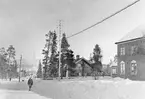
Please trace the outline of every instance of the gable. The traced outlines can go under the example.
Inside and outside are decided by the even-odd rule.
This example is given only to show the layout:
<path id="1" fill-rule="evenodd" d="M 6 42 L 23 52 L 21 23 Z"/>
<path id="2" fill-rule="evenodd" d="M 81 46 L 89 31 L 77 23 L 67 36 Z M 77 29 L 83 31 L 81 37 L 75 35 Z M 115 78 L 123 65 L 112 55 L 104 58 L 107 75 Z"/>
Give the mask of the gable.
<path id="1" fill-rule="evenodd" d="M 74 63 L 79 64 L 81 64 L 83 62 L 88 65 L 90 66 L 91 65 L 90 62 L 83 58 L 80 58 L 79 60 Z"/>

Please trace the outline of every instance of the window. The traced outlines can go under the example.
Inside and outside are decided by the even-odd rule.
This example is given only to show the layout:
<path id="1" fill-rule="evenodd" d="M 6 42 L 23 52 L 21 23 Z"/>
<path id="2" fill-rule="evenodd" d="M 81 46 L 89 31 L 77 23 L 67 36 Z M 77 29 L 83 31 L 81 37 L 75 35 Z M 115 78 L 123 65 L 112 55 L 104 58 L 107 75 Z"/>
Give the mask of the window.
<path id="1" fill-rule="evenodd" d="M 125 62 L 121 61 L 120 66 L 121 74 L 125 74 Z"/>
<path id="2" fill-rule="evenodd" d="M 137 47 L 135 46 L 131 46 L 131 55 L 135 54 L 137 49 Z"/>
<path id="3" fill-rule="evenodd" d="M 122 47 L 120 50 L 120 55 L 125 55 L 125 47 Z"/>
<path id="4" fill-rule="evenodd" d="M 114 67 L 112 70 L 112 74 L 117 74 L 116 69 Z"/>
<path id="5" fill-rule="evenodd" d="M 131 63 L 131 75 L 136 75 L 137 73 L 137 64 L 135 60 L 132 60 Z"/>

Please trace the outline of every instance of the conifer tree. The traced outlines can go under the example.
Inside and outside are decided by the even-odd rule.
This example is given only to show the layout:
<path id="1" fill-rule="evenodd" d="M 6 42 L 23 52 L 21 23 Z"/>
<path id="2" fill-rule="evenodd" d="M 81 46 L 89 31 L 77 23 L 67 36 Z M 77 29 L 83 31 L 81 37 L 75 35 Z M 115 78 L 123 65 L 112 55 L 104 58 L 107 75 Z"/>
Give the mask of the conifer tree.
<path id="1" fill-rule="evenodd" d="M 37 78 L 42 78 L 42 68 L 41 61 L 39 61 L 39 64 L 37 72 Z"/>
<path id="2" fill-rule="evenodd" d="M 61 77 L 62 77 L 66 75 L 66 69 L 69 68 L 65 66 L 68 66 L 66 64 L 66 60 L 64 58 L 66 52 L 67 54 L 68 50 L 68 49 L 70 46 L 68 43 L 66 36 L 65 32 L 64 34 L 63 32 L 61 43 Z"/>
<path id="3" fill-rule="evenodd" d="M 9 78 L 16 77 L 17 73 L 17 70 L 15 62 L 16 60 L 15 61 L 16 51 L 13 45 L 10 45 L 7 50 L 7 57 L 8 55 L 7 61 L 9 66 L 8 70 L 8 74 Z"/>
<path id="4" fill-rule="evenodd" d="M 57 36 L 55 31 L 54 30 L 52 40 L 51 49 L 50 62 L 49 60 L 50 65 L 49 68 L 50 66 L 49 70 L 50 74 L 51 77 L 55 77 L 57 74 L 58 68 L 57 70 L 58 66 L 58 62 L 57 51 Z"/>
<path id="5" fill-rule="evenodd" d="M 0 75 L 2 79 L 6 78 L 8 71 L 7 73 L 8 68 L 7 59 L 7 55 L 6 51 L 4 47 L 0 48 Z"/>
<path id="6" fill-rule="evenodd" d="M 97 44 L 96 44 L 94 49 L 93 52 L 93 59 L 94 63 L 92 64 L 92 68 L 95 79 L 96 81 L 96 78 L 97 74 L 102 72 L 102 64 L 101 60 L 102 56 L 101 53 L 101 49 L 99 45 Z"/>
<path id="7" fill-rule="evenodd" d="M 55 51 L 55 47 L 52 45 L 56 45 L 54 41 L 53 43 L 53 39 L 56 39 L 56 33 L 55 35 L 52 31 L 48 31 L 50 32 L 45 35 L 46 37 L 46 43 L 44 49 L 42 51 L 44 52 L 42 54 L 44 55 L 43 64 L 44 65 L 43 70 L 43 75 L 44 79 L 48 79 L 51 75 L 51 60 L 54 58 L 52 58 L 54 55 Z"/>
<path id="8" fill-rule="evenodd" d="M 43 69 L 43 75 L 44 79 L 47 79 L 49 76 L 49 71 L 48 73 L 49 68 L 49 64 L 50 52 L 51 45 L 52 33 L 50 30 L 45 36 L 46 38 L 46 43 L 44 49 L 43 48 L 42 53 L 44 56 L 43 62 L 44 68 L 43 66 L 44 71 Z"/>

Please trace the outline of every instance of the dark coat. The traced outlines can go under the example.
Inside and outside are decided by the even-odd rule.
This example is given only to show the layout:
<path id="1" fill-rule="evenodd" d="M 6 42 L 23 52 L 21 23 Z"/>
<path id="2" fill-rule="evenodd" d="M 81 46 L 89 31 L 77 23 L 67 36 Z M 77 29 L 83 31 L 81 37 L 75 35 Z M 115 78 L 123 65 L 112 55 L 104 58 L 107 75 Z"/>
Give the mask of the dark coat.
<path id="1" fill-rule="evenodd" d="M 30 78 L 29 77 L 28 84 L 29 85 L 33 85 L 33 80 Z"/>

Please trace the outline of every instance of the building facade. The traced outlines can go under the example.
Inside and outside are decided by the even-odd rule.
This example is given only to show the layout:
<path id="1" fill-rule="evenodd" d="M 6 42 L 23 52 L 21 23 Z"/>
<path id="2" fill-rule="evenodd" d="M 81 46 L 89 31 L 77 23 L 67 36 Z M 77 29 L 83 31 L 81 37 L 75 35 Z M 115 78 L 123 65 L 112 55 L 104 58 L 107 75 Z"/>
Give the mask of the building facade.
<path id="1" fill-rule="evenodd" d="M 111 77 L 117 77 L 119 73 L 118 72 L 118 64 L 116 62 L 112 62 L 114 63 L 110 64 L 110 69 Z"/>
<path id="2" fill-rule="evenodd" d="M 105 74 L 105 76 L 111 76 L 111 69 L 110 65 L 104 64 L 102 66 L 102 70 Z"/>
<path id="3" fill-rule="evenodd" d="M 132 80 L 145 80 L 145 39 L 144 34 L 142 29 L 137 29 L 139 30 L 134 30 L 134 31 L 128 34 L 122 39 L 118 42 L 114 43 L 117 44 L 117 48 L 118 62 L 118 71 L 117 75 L 123 78 L 128 78 Z"/>
<path id="4" fill-rule="evenodd" d="M 92 72 L 92 68 L 90 66 L 90 62 L 87 60 L 83 58 L 80 58 L 79 60 L 75 62 L 76 66 L 76 70 L 77 76 L 90 76 Z"/>

